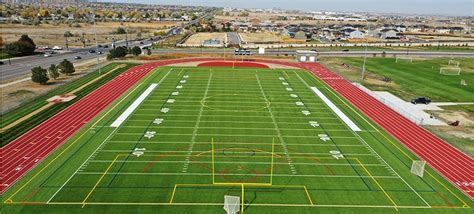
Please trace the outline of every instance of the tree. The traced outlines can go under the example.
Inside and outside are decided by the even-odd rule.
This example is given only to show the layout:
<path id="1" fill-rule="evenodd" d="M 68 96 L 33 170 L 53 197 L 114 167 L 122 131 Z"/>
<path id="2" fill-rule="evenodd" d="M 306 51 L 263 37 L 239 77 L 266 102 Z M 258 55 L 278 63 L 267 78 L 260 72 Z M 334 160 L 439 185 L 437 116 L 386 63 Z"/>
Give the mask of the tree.
<path id="1" fill-rule="evenodd" d="M 69 50 L 68 43 L 68 37 L 72 37 L 73 35 L 70 31 L 66 31 L 63 36 L 65 37 L 66 43 L 65 42 L 66 46 L 66 49 Z"/>
<path id="2" fill-rule="evenodd" d="M 110 50 L 108 56 L 107 54 L 107 59 L 110 60 L 117 58 L 121 58 L 126 56 L 128 51 L 126 47 L 122 46 L 120 46 L 115 48 L 114 48 Z"/>
<path id="3" fill-rule="evenodd" d="M 58 66 L 54 65 L 56 64 L 51 64 L 51 65 L 48 69 L 48 73 L 50 78 L 57 79 L 59 76 L 59 70 Z"/>
<path id="4" fill-rule="evenodd" d="M 135 56 L 137 56 L 141 54 L 142 52 L 141 48 L 137 46 L 134 46 L 131 50 L 130 52 Z"/>
<path id="5" fill-rule="evenodd" d="M 10 44 L 6 45 L 6 50 L 9 55 L 16 56 L 23 56 L 30 55 L 34 54 L 34 50 L 36 49 L 36 46 L 32 39 L 27 36 L 29 35 L 23 34 L 18 41 L 15 42 Z"/>
<path id="6" fill-rule="evenodd" d="M 75 70 L 74 66 L 71 62 L 66 59 L 64 59 L 59 65 L 58 67 L 60 72 L 67 75 L 70 75 L 75 72 Z"/>
<path id="7" fill-rule="evenodd" d="M 47 75 L 47 71 L 40 66 L 38 67 L 34 67 L 32 70 L 32 74 L 31 79 L 33 82 L 40 83 L 42 85 L 46 84 L 49 79 Z"/>

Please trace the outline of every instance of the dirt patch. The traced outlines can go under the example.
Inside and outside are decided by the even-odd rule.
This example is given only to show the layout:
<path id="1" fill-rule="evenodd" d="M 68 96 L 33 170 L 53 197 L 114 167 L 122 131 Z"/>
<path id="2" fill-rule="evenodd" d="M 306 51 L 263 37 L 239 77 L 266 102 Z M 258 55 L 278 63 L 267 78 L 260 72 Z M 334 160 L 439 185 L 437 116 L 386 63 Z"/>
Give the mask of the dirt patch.
<path id="1" fill-rule="evenodd" d="M 244 42 L 252 43 L 259 42 L 280 42 L 283 40 L 281 36 L 277 34 L 269 33 L 239 33 Z"/>
<path id="2" fill-rule="evenodd" d="M 23 34 L 28 34 L 38 46 L 56 46 L 54 45 L 65 46 L 64 32 L 69 31 L 74 35 L 68 39 L 70 47 L 81 47 L 83 34 L 87 46 L 95 44 L 94 28 L 92 24 L 84 23 L 74 24 L 70 26 L 67 24 L 60 24 L 56 25 L 50 24 L 41 24 L 38 26 L 25 25 L 19 24 L 4 24 L 0 25 L 0 29 L 2 33 L 3 38 L 8 42 L 16 41 Z M 181 22 L 148 22 L 139 23 L 101 22 L 97 23 L 96 27 L 99 40 L 97 41 L 100 43 L 110 43 L 114 38 L 117 40 L 124 40 L 126 35 L 113 35 L 112 32 L 118 27 L 122 27 L 134 32 L 127 35 L 129 40 L 138 38 L 138 33 L 141 33 L 141 37 L 146 38 L 153 35 L 156 30 L 163 29 L 168 29 L 174 26 L 179 26 Z"/>
<path id="3" fill-rule="evenodd" d="M 225 40 L 225 33 L 197 33 L 195 34 L 194 34 L 185 41 L 185 44 L 192 45 L 199 45 L 203 44 L 204 41 L 209 40 L 219 40 L 221 45 L 222 44 L 223 44 Z"/>

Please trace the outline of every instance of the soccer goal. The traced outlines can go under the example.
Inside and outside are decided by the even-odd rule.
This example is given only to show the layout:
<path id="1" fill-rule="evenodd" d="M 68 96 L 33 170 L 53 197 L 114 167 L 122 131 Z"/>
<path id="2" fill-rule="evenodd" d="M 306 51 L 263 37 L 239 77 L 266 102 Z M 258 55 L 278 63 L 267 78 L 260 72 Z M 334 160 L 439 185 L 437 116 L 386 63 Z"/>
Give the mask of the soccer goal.
<path id="1" fill-rule="evenodd" d="M 457 67 L 441 67 L 440 70 L 440 74 L 445 75 L 460 75 L 461 71 L 461 68 Z"/>
<path id="2" fill-rule="evenodd" d="M 414 160 L 412 164 L 410 172 L 420 177 L 423 177 L 425 167 L 426 163 L 426 161 L 418 160 Z"/>
<path id="3" fill-rule="evenodd" d="M 396 57 L 396 63 L 400 62 L 405 61 L 412 63 L 413 62 L 413 58 L 411 57 Z"/>
<path id="4" fill-rule="evenodd" d="M 231 196 L 225 195 L 224 198 L 224 209 L 227 213 L 228 214 L 235 214 L 239 212 L 240 210 L 240 197 L 236 196 Z"/>
<path id="5" fill-rule="evenodd" d="M 460 63 L 460 62 L 456 60 L 450 59 L 448 63 L 448 65 L 453 65 L 451 66 L 459 67 Z"/>

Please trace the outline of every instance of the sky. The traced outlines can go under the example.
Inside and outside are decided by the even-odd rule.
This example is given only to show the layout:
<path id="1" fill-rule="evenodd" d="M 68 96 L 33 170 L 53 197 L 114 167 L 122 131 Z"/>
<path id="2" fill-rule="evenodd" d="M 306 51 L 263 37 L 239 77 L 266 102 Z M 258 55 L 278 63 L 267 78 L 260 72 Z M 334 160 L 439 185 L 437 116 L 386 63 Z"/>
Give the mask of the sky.
<path id="1" fill-rule="evenodd" d="M 292 9 L 322 11 L 337 11 L 360 12 L 376 12 L 393 13 L 416 14 L 444 15 L 467 16 L 473 16 L 474 12 L 474 0 L 179 0 L 181 1 L 173 0 L 103 0 L 101 1 L 155 4 L 189 5 L 200 6 L 207 6 L 249 8 L 273 8 Z"/>

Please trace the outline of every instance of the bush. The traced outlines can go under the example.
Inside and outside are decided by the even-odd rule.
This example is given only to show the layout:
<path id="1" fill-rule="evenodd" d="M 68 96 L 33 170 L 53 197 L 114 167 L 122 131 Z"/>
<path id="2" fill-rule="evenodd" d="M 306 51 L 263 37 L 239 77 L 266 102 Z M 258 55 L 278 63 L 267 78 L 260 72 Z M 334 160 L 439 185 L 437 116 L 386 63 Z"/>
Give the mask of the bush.
<path id="1" fill-rule="evenodd" d="M 141 54 L 142 52 L 141 48 L 137 46 L 135 46 L 131 49 L 130 53 L 134 55 L 135 56 L 137 56 Z"/>
<path id="2" fill-rule="evenodd" d="M 110 60 L 117 58 L 121 58 L 126 56 L 128 51 L 126 47 L 122 46 L 120 46 L 110 50 L 108 56 L 107 54 L 107 59 Z"/>

